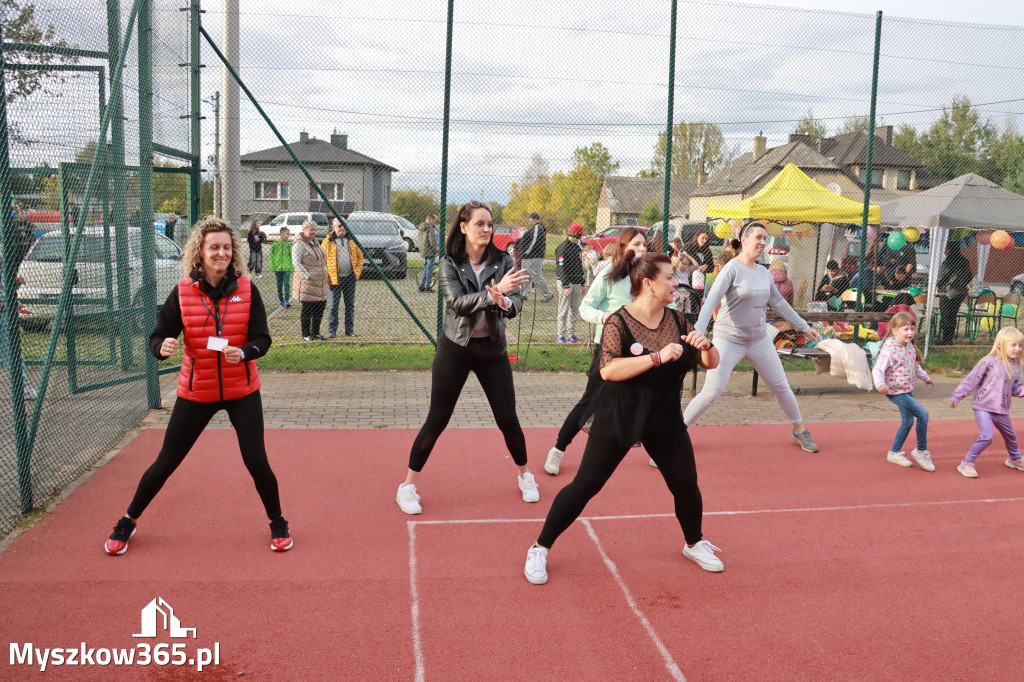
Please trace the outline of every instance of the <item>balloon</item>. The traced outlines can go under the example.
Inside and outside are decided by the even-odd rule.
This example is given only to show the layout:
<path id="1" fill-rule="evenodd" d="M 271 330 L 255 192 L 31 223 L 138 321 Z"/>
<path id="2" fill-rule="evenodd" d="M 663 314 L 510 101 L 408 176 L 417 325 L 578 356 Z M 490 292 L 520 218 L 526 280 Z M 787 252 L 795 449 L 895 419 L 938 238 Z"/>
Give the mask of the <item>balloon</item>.
<path id="1" fill-rule="evenodd" d="M 877 229 L 872 226 L 868 226 L 867 231 L 867 240 L 870 244 L 875 241 L 877 237 Z"/>
<path id="2" fill-rule="evenodd" d="M 923 289 L 917 286 L 911 286 L 907 288 L 911 295 L 916 296 L 922 293 Z"/>
<path id="3" fill-rule="evenodd" d="M 906 239 L 902 232 L 894 232 L 889 234 L 887 241 L 888 247 L 893 250 L 900 250 L 906 243 Z"/>
<path id="4" fill-rule="evenodd" d="M 1017 313 L 1017 305 L 1007 303 L 1002 305 L 1001 314 L 1002 317 L 1015 318 Z"/>
<path id="5" fill-rule="evenodd" d="M 717 237 L 724 239 L 728 238 L 731 234 L 732 230 L 728 222 L 720 222 L 715 226 L 714 230 Z"/>
<path id="6" fill-rule="evenodd" d="M 991 233 L 990 242 L 993 247 L 1001 250 L 1013 247 L 1015 241 L 1006 231 L 998 230 Z"/>
<path id="7" fill-rule="evenodd" d="M 916 228 L 910 227 L 903 230 L 902 233 L 904 235 L 906 242 L 912 243 L 916 242 L 920 239 L 921 235 L 920 231 Z"/>
<path id="8" fill-rule="evenodd" d="M 975 234 L 977 243 L 981 245 L 989 245 L 993 233 L 990 231 L 980 231 Z"/>

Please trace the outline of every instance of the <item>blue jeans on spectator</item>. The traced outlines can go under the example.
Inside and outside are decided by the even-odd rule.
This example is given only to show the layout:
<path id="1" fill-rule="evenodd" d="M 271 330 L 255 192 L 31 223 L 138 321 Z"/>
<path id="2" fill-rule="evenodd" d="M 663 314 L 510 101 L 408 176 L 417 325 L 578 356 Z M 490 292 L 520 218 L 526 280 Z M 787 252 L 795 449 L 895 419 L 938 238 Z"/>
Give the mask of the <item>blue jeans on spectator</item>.
<path id="1" fill-rule="evenodd" d="M 929 416 L 927 410 L 914 398 L 912 392 L 894 395 L 886 395 L 889 401 L 895 404 L 899 409 L 902 421 L 897 431 L 891 452 L 899 452 L 903 446 L 916 419 L 917 450 L 922 452 L 927 451 L 927 428 Z"/>
<path id="2" fill-rule="evenodd" d="M 345 335 L 352 335 L 354 331 L 354 309 L 356 286 L 356 278 L 354 274 L 339 277 L 339 284 L 329 284 L 328 335 L 336 335 L 339 324 L 338 307 L 344 295 L 344 303 Z"/>
<path id="3" fill-rule="evenodd" d="M 425 258 L 423 271 L 419 285 L 421 289 L 431 288 L 433 285 L 433 276 L 436 263 L 436 259 L 432 257 L 428 258 Z"/>

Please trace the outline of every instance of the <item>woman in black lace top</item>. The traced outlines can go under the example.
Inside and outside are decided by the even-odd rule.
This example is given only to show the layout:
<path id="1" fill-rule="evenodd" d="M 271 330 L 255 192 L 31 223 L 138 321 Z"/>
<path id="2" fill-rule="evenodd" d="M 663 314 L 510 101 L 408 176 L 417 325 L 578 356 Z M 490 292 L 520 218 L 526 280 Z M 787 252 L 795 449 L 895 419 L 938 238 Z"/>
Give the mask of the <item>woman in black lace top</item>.
<path id="1" fill-rule="evenodd" d="M 560 491 L 553 502 L 539 538 L 529 550 L 524 574 L 531 583 L 544 584 L 547 580 L 546 562 L 549 548 L 580 514 L 591 498 L 599 492 L 633 444 L 640 441 L 655 462 L 675 499 L 675 512 L 687 541 L 682 553 L 708 571 L 723 571 L 723 564 L 712 552 L 718 549 L 701 538 L 702 503 L 692 446 L 680 410 L 680 396 L 684 375 L 698 364 L 709 369 L 718 365 L 718 351 L 676 311 L 665 307 L 673 300 L 675 285 L 670 259 L 665 254 L 649 252 L 639 259 L 629 250 L 615 267 L 630 277 L 633 302 L 611 315 L 604 326 L 600 367 L 602 382 L 584 418 L 593 418 L 586 448 L 575 479 Z"/>

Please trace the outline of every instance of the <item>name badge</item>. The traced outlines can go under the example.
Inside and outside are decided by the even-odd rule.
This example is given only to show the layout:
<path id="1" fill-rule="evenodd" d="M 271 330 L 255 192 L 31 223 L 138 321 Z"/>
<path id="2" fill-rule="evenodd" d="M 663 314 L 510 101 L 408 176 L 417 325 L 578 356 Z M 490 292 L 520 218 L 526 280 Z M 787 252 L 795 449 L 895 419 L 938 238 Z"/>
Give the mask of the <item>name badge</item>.
<path id="1" fill-rule="evenodd" d="M 222 352 L 228 345 L 228 341 L 226 338 L 216 337 L 208 337 L 207 349 Z"/>
<path id="2" fill-rule="evenodd" d="M 633 343 L 630 347 L 630 351 L 634 356 L 638 356 L 642 354 L 644 350 L 643 345 L 637 342 L 638 343 Z"/>

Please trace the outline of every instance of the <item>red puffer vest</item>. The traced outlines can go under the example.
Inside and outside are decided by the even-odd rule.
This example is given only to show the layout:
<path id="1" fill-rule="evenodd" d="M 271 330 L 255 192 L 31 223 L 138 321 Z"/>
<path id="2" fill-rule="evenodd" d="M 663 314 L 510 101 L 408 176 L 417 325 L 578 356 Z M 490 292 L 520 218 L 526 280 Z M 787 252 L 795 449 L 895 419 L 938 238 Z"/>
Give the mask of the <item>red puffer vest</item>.
<path id="1" fill-rule="evenodd" d="M 260 389 L 259 375 L 254 360 L 231 364 L 225 361 L 221 352 L 207 349 L 208 338 L 217 334 L 214 310 L 221 323 L 220 336 L 227 339 L 230 346 L 240 347 L 247 342 L 252 283 L 248 277 L 239 277 L 235 288 L 218 301 L 216 310 L 213 302 L 200 288 L 199 282 L 186 277 L 178 282 L 179 301 L 183 325 L 184 356 L 177 386 L 177 395 L 188 400 L 205 403 L 242 398 Z"/>

